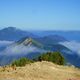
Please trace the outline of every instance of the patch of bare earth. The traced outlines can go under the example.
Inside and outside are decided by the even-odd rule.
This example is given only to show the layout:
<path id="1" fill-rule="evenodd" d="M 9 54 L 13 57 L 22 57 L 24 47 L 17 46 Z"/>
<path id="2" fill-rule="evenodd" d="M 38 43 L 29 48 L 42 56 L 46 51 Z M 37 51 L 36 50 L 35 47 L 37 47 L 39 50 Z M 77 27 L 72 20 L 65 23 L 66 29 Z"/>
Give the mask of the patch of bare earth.
<path id="1" fill-rule="evenodd" d="M 18 67 L 15 69 L 11 67 L 7 66 L 9 67 L 3 68 L 1 66 L 0 71 L 0 80 L 80 80 L 80 70 L 76 68 L 72 67 L 62 66 L 56 65 L 50 62 L 42 61 L 44 62 L 37 62 L 30 64 L 28 64 L 24 67 Z"/>

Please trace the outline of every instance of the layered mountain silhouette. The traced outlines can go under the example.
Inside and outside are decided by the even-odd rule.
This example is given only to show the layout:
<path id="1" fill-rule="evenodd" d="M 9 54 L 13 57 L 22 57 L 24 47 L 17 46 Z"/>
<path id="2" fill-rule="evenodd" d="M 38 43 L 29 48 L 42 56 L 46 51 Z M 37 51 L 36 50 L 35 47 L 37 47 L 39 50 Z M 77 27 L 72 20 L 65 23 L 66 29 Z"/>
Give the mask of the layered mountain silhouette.
<path id="1" fill-rule="evenodd" d="M 16 59 L 18 59 L 22 57 L 27 57 L 31 59 L 32 59 L 38 56 L 43 53 L 50 51 L 58 51 L 62 53 L 62 54 L 65 58 L 67 62 L 76 66 L 80 66 L 77 62 L 78 60 L 79 62 L 80 58 L 77 58 L 79 57 L 75 54 L 71 54 L 73 53 L 75 53 L 66 47 L 58 43 L 55 44 L 55 43 L 51 45 L 47 45 L 43 44 L 40 42 L 34 39 L 29 37 L 24 37 L 26 38 L 23 38 L 20 40 L 10 45 L 3 50 L 0 54 L 0 65 L 4 65 L 9 64 Z"/>
<path id="2" fill-rule="evenodd" d="M 65 58 L 67 63 L 74 65 L 78 67 L 80 67 L 80 61 L 79 63 L 80 58 L 78 54 L 75 52 L 71 50 L 67 47 L 66 47 L 63 45 L 59 43 L 62 42 L 68 41 L 65 37 L 58 35 L 47 35 L 42 37 L 34 35 L 38 32 L 35 32 L 35 34 L 33 34 L 30 32 L 25 31 L 18 29 L 17 29 L 13 27 L 9 27 L 1 30 L 0 31 L 0 40 L 8 40 L 15 41 L 15 42 L 11 44 L 6 46 L 5 48 L 5 46 L 0 48 L 1 52 L 0 50 L 0 65 L 4 65 L 9 64 L 16 59 L 18 59 L 22 57 L 27 57 L 31 59 L 32 59 L 38 56 L 43 53 L 50 51 L 58 51 L 62 53 L 62 54 Z"/>
<path id="3" fill-rule="evenodd" d="M 31 33 L 23 30 L 18 29 L 14 27 L 8 27 L 6 28 L 5 28 L 1 30 L 0 31 L 0 40 L 6 40 L 11 41 L 15 41 L 27 36 L 28 37 L 32 37 L 36 36 Z"/>
<path id="4" fill-rule="evenodd" d="M 5 65 L 10 63 L 14 60 L 22 57 L 27 57 L 31 59 L 35 57 L 44 52 L 45 52 L 45 51 L 42 44 L 37 41 L 32 39 L 33 38 L 24 38 L 8 46 L 1 52 L 0 53 L 0 65 Z"/>
<path id="5" fill-rule="evenodd" d="M 0 30 L 0 40 L 6 40 L 6 41 L 17 41 L 17 40 L 20 40 L 21 38 L 24 38 L 24 37 L 32 37 L 32 38 L 37 38 L 38 39 L 39 38 L 39 41 L 43 40 L 47 42 L 48 41 L 49 42 L 49 40 L 51 40 L 51 42 L 62 42 L 62 41 L 66 41 L 66 38 L 65 37 L 61 36 L 58 34 L 58 35 L 55 35 L 55 34 L 46 35 L 47 36 L 39 37 L 45 34 L 44 33 L 38 36 L 37 36 L 38 35 L 36 30 L 35 33 L 32 32 L 30 31 L 24 31 L 25 30 L 17 29 L 16 27 L 8 27 Z M 42 39 L 41 38 L 42 38 Z M 40 40 L 41 39 L 41 40 Z"/>
<path id="6" fill-rule="evenodd" d="M 73 31 L 70 30 L 68 31 L 69 30 L 65 31 L 61 30 L 63 31 L 59 30 L 61 31 L 53 30 L 51 31 L 37 31 L 35 34 L 35 31 L 31 32 L 35 35 L 36 34 L 41 37 L 52 35 L 57 35 L 65 37 L 66 39 L 71 41 L 72 40 L 80 41 L 80 36 L 79 38 L 80 34 L 80 31 L 76 30 L 78 31 L 75 30 Z"/>

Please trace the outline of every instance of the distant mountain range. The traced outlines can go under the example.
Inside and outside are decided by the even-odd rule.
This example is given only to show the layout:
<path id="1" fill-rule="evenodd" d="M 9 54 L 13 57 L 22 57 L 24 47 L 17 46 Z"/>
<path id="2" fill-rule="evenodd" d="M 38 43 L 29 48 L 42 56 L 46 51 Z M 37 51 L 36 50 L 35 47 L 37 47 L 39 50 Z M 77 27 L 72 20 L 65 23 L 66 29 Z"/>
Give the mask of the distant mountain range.
<path id="1" fill-rule="evenodd" d="M 62 36 L 68 40 L 69 40 L 72 41 L 70 40 L 79 41 L 80 43 L 80 36 L 79 38 L 80 34 L 80 31 L 75 31 L 77 30 L 73 31 L 59 31 L 54 30 L 50 31 L 34 31 L 31 33 L 36 34 L 38 34 L 36 35 L 42 37 L 52 35 L 57 35 Z M 37 33 L 35 33 L 35 32 L 36 32 Z"/>
<path id="2" fill-rule="evenodd" d="M 62 54 L 65 58 L 67 62 L 68 63 L 72 64 L 76 66 L 80 66 L 80 62 L 78 62 L 80 59 L 77 54 L 74 54 L 74 52 L 66 47 L 58 43 L 55 44 L 54 42 L 54 44 L 46 45 L 46 42 L 45 44 L 43 40 L 43 42 L 44 44 L 40 43 L 42 42 L 39 42 L 36 40 L 29 37 L 30 38 L 24 38 L 14 43 L 13 43 L 5 48 L 0 54 L 0 65 L 5 65 L 10 63 L 16 59 L 23 57 L 27 57 L 31 59 L 32 59 L 38 56 L 43 53 L 47 52 L 48 51 L 58 51 L 62 53 Z"/>
<path id="3" fill-rule="evenodd" d="M 26 31 L 18 29 L 14 27 L 6 27 L 8 28 L 1 29 L 0 32 L 0 40 L 7 40 L 12 41 L 16 41 L 24 37 L 30 37 L 34 38 L 35 37 L 39 38 L 43 37 L 46 38 L 50 38 L 52 40 L 53 37 L 55 41 L 59 40 L 60 41 L 65 41 L 66 39 L 69 40 L 73 40 L 80 41 L 80 36 L 79 38 L 80 34 L 80 31 L 28 31 L 24 30 Z"/>
<path id="4" fill-rule="evenodd" d="M 9 28 L 5 28 L 1 30 L 0 31 L 0 65 L 3 65 L 11 63 L 13 60 L 23 57 L 27 57 L 32 59 L 39 55 L 48 51 L 60 51 L 65 58 L 67 63 L 69 63 L 78 67 L 80 67 L 80 57 L 78 53 L 77 52 L 76 50 L 75 52 L 73 48 L 70 47 L 74 45 L 71 44 L 70 45 L 70 41 L 75 40 L 79 42 L 80 38 L 79 40 L 79 34 L 80 32 L 74 31 L 69 32 L 67 31 L 68 32 L 62 31 L 34 31 L 36 32 L 31 31 L 27 32 L 29 31 L 25 31 L 18 29 L 17 29 L 14 27 L 7 27 Z M 1 43 L 3 43 L 1 42 L 6 43 L 2 45 Z M 78 45 L 79 47 L 78 43 L 77 45 L 73 47 L 77 48 L 75 47 Z"/>
<path id="5" fill-rule="evenodd" d="M 27 36 L 30 37 L 35 37 L 32 33 L 18 29 L 14 27 L 9 27 L 5 28 L 1 30 L 0 31 L 0 40 L 15 41 Z"/>

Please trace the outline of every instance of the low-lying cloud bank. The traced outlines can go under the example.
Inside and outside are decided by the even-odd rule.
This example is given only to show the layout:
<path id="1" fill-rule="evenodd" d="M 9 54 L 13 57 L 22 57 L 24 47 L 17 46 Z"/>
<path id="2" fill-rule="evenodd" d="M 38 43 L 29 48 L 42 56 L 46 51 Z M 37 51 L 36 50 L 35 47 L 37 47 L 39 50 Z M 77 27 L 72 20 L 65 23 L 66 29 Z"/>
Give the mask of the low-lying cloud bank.
<path id="1" fill-rule="evenodd" d="M 3 46 L 8 45 L 14 43 L 14 41 L 7 41 L 3 40 L 5 41 L 0 41 L 0 46 Z"/>
<path id="2" fill-rule="evenodd" d="M 6 47 L 6 49 L 1 52 L 0 53 L 0 54 L 7 55 L 12 55 L 15 54 L 13 55 L 20 54 L 28 54 L 32 52 L 44 52 L 46 51 L 33 46 L 28 46 L 20 45 L 12 46 L 14 45 Z M 60 42 L 60 44 L 65 46 L 71 50 L 75 52 L 76 52 L 76 55 L 77 53 L 80 57 L 80 42 L 74 41 L 67 41 L 63 42 Z M 9 45 L 15 42 L 11 41 L 0 41 L 0 48 L 2 46 Z"/>
<path id="3" fill-rule="evenodd" d="M 33 46 L 29 46 L 19 45 L 11 45 L 13 46 L 6 47 L 6 49 L 1 52 L 1 54 L 6 55 L 13 55 L 24 54 L 22 55 L 27 54 L 34 52 L 32 53 L 37 52 L 44 52 L 44 50 L 38 48 Z"/>
<path id="4" fill-rule="evenodd" d="M 61 42 L 59 43 L 65 46 L 71 50 L 75 52 L 80 56 L 80 42 L 74 41 L 68 41 L 64 42 Z"/>

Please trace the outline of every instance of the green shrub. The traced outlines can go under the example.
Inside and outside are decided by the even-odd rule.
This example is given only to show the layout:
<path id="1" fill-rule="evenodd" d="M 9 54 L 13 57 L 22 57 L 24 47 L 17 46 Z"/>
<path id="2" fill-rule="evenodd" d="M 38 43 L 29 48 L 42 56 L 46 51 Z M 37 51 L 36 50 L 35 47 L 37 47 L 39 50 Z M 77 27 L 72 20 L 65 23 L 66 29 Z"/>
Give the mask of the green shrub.
<path id="1" fill-rule="evenodd" d="M 26 58 L 21 58 L 12 62 L 12 66 L 16 65 L 17 66 L 25 66 L 25 65 L 33 62 L 33 61 Z"/>
<path id="2" fill-rule="evenodd" d="M 62 56 L 60 52 L 49 52 L 45 53 L 38 57 L 38 61 L 50 61 L 57 64 L 62 65 L 63 65 L 65 61 L 63 56 Z"/>
<path id="3" fill-rule="evenodd" d="M 64 57 L 62 56 L 60 52 L 49 52 L 45 53 L 41 54 L 43 55 L 38 56 L 37 60 L 36 58 L 32 60 L 31 60 L 27 58 L 21 58 L 12 62 L 12 66 L 25 66 L 27 64 L 33 63 L 34 60 L 34 62 L 37 61 L 50 61 L 59 65 L 64 65 L 65 61 Z"/>

